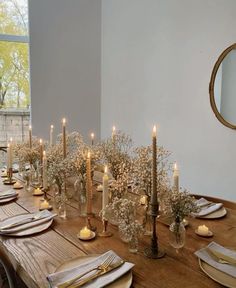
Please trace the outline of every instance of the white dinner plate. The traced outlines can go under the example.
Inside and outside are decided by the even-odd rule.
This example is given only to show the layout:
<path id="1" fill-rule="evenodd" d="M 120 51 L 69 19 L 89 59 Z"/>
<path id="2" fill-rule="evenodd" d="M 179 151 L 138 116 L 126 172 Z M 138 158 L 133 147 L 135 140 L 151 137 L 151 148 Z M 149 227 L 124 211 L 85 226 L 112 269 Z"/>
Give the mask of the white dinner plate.
<path id="1" fill-rule="evenodd" d="M 47 218 L 37 221 L 39 222 L 38 225 L 35 221 L 34 225 L 35 224 L 33 227 L 31 223 L 26 223 L 28 224 L 21 225 L 21 229 L 18 231 L 13 232 L 4 234 L 5 233 L 0 232 L 1 235 L 10 236 L 8 237 L 15 236 L 25 236 L 35 234 L 43 231 L 49 228 L 53 221 L 53 218 Z M 29 213 L 27 214 L 23 214 L 10 217 L 5 219 L 6 220 L 1 221 L 1 226 L 7 225 L 14 221 L 14 218 L 17 218 L 19 220 L 23 220 L 29 217 L 29 215 L 34 215 L 34 213 L 30 214 Z"/>
<path id="2" fill-rule="evenodd" d="M 4 204 L 12 201 L 16 199 L 18 195 L 19 194 L 17 194 L 13 195 L 13 196 L 0 199 L 0 204 Z"/>
<path id="3" fill-rule="evenodd" d="M 106 288 L 130 288 L 130 287 L 132 283 L 132 269 L 125 274 L 111 283 L 107 285 L 106 284 Z M 77 258 L 74 259 L 64 263 L 60 266 L 57 268 L 55 272 L 59 272 L 64 270 L 73 268 L 89 260 L 91 260 L 101 255 L 90 255 L 88 256 L 84 256 Z"/>
<path id="4" fill-rule="evenodd" d="M 236 278 L 229 275 L 213 267 L 199 258 L 199 263 L 200 267 L 205 274 L 207 274 L 210 278 L 226 287 L 232 288 L 236 288 Z"/>
<path id="5" fill-rule="evenodd" d="M 206 219 L 216 219 L 224 217 L 227 213 L 227 211 L 225 207 L 221 207 L 221 208 L 207 215 L 201 217 L 197 217 L 197 218 Z"/>

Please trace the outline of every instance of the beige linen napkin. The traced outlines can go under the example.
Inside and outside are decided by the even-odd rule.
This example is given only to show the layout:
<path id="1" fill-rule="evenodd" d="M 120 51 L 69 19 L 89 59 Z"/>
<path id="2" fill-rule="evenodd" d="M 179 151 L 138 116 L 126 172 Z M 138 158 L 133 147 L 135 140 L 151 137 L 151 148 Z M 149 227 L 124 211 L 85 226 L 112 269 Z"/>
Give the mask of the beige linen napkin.
<path id="1" fill-rule="evenodd" d="M 212 213 L 220 209 L 223 205 L 222 203 L 212 203 L 205 199 L 205 198 L 201 198 L 196 201 L 197 206 L 201 208 L 200 212 L 196 213 L 192 213 L 192 216 L 195 217 L 202 217 Z M 208 206 L 208 204 L 213 204 L 210 206 Z"/>
<path id="2" fill-rule="evenodd" d="M 13 218 L 11 217 L 4 220 L 0 222 L 0 230 L 0 234 L 4 235 L 5 234 L 9 235 L 23 230 L 30 229 L 33 227 L 34 227 L 49 221 L 50 220 L 54 217 L 56 216 L 56 214 L 52 214 L 50 211 L 46 210 L 44 210 L 40 217 L 40 218 L 35 221 L 34 221 L 24 224 L 10 228 L 5 229 L 1 229 L 1 227 L 4 227 L 5 225 L 16 224 L 21 221 L 29 219 L 34 215 L 37 213 L 29 214 L 25 214 L 17 215 L 19 216 Z"/>
<path id="3" fill-rule="evenodd" d="M 236 278 L 236 266 L 228 264 L 222 264 L 214 260 L 208 253 L 205 247 L 195 252 L 195 255 L 199 258 L 215 268 L 231 276 Z M 226 248 L 214 242 L 211 242 L 207 247 L 211 249 L 219 252 L 223 254 L 236 260 L 236 252 Z"/>
<path id="4" fill-rule="evenodd" d="M 117 256 L 112 263 L 115 263 L 122 260 L 114 251 L 110 250 L 102 255 L 86 262 L 76 267 L 52 274 L 50 274 L 47 278 L 50 284 L 50 288 L 56 288 L 60 284 L 64 283 L 77 276 L 91 269 L 96 267 L 104 261 L 108 256 L 113 255 Z M 103 275 L 82 286 L 85 288 L 100 288 L 105 286 L 114 281 L 130 270 L 134 265 L 133 263 L 125 262 L 123 265 Z M 93 275 L 98 271 L 93 271 L 87 274 L 80 279 L 85 279 L 89 275 Z"/>
<path id="5" fill-rule="evenodd" d="M 211 203 L 211 202 L 206 199 L 202 197 L 201 198 L 195 201 L 195 202 L 198 207 L 202 207 L 207 205 Z"/>

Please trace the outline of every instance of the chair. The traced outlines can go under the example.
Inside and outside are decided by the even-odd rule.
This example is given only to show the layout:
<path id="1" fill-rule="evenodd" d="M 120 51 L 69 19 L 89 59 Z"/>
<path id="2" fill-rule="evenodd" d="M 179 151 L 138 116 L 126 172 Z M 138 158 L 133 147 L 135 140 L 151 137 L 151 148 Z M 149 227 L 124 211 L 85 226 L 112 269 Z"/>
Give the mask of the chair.
<path id="1" fill-rule="evenodd" d="M 0 247 L 0 275 L 2 282 L 1 288 L 19 288 L 18 282 L 16 277 L 16 273 L 8 257 L 3 251 Z"/>

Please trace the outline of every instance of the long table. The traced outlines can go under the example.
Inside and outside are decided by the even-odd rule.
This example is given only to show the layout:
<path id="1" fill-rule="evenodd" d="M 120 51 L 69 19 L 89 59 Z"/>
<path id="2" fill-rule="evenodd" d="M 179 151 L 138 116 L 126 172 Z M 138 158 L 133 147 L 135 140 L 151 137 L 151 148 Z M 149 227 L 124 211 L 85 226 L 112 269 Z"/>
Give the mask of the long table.
<path id="1" fill-rule="evenodd" d="M 96 237 L 93 241 L 83 242 L 77 238 L 77 234 L 81 228 L 85 225 L 85 219 L 80 217 L 77 208 L 77 203 L 72 201 L 67 207 L 67 219 L 55 218 L 52 226 L 47 230 L 38 234 L 28 237 L 19 237 L 17 238 L 0 236 L 0 247 L 2 252 L 8 256 L 17 274 L 29 288 L 41 288 L 48 287 L 48 283 L 46 279 L 47 275 L 54 272 L 58 266 L 65 262 L 77 257 L 93 254 L 98 254 L 103 253 L 110 249 L 114 250 L 117 254 L 126 260 L 134 263 L 133 274 L 133 287 L 140 288 L 170 288 L 189 287 L 196 288 L 223 287 L 215 282 L 202 272 L 200 268 L 194 252 L 202 247 L 206 246 L 209 242 L 214 241 L 222 245 L 230 247 L 236 247 L 236 204 L 228 201 L 223 201 L 228 213 L 223 219 L 214 220 L 190 219 L 190 223 L 186 230 L 186 242 L 185 247 L 177 251 L 168 244 L 168 227 L 161 223 L 157 223 L 157 228 L 160 246 L 166 250 L 166 257 L 157 260 L 146 258 L 143 252 L 145 248 L 150 245 L 150 239 L 147 235 L 141 239 L 139 247 L 139 252 L 136 254 L 129 253 L 127 244 L 121 241 L 116 227 L 111 225 L 108 227 L 114 236 L 105 238 Z M 10 216 L 37 211 L 39 207 L 41 197 L 32 196 L 32 193 L 23 190 L 18 190 L 19 196 L 17 200 L 0 206 L 0 219 L 2 220 Z M 214 234 L 214 238 L 203 238 L 196 235 L 194 231 L 198 226 L 203 224 L 207 225 Z M 97 226 L 98 231 L 102 231 L 102 224 L 99 217 L 97 216 L 92 219 L 92 224 Z M 101 199 L 101 192 L 95 192 L 95 198 L 99 203 Z M 1 191 L 7 190 L 11 186 L 6 186 L 1 183 L 0 188 Z M 217 200 L 212 197 L 211 200 Z"/>

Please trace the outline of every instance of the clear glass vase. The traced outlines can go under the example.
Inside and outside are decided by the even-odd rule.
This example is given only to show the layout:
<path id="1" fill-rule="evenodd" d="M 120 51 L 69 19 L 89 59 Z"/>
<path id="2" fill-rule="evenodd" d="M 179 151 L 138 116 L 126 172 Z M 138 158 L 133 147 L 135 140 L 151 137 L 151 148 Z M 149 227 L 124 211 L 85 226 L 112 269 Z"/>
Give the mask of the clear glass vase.
<path id="1" fill-rule="evenodd" d="M 29 171 L 23 171 L 23 175 L 24 185 L 26 191 L 31 192 L 33 188 L 32 189 L 31 182 L 31 172 Z"/>
<path id="2" fill-rule="evenodd" d="M 185 228 L 183 222 L 181 222 L 177 220 L 172 223 L 169 228 L 170 234 L 170 245 L 176 249 L 182 248 L 184 246 L 185 242 L 185 235 L 186 233 Z"/>
<path id="3" fill-rule="evenodd" d="M 58 190 L 55 193 L 55 204 L 58 216 L 64 219 L 65 219 L 67 215 L 66 210 L 67 197 L 66 196 L 65 189 L 64 185 L 57 185 L 58 186 Z"/>
<path id="4" fill-rule="evenodd" d="M 38 161 L 37 163 L 34 164 L 36 165 L 31 165 L 30 172 L 31 170 L 31 182 L 32 186 L 36 187 L 40 187 L 41 183 L 41 179 L 40 166 Z"/>
<path id="5" fill-rule="evenodd" d="M 25 176 L 24 175 L 24 169 L 25 171 L 24 163 L 21 161 L 19 161 L 18 164 L 19 166 L 18 171 L 18 175 L 21 177 Z"/>
<path id="6" fill-rule="evenodd" d="M 137 253 L 138 251 L 138 236 L 136 235 L 132 235 L 129 241 L 129 252 L 132 253 Z"/>
<path id="7" fill-rule="evenodd" d="M 148 236 L 152 235 L 153 228 L 152 224 L 151 207 L 150 203 L 148 202 L 145 207 L 145 213 L 143 221 L 144 235 Z"/>
<path id="8" fill-rule="evenodd" d="M 79 215 L 82 217 L 86 217 L 87 215 L 87 203 L 86 186 L 86 180 L 81 177 L 78 177 L 75 182 L 74 185 L 74 189 L 76 198 L 78 202 Z"/>
<path id="9" fill-rule="evenodd" d="M 122 223 L 118 225 L 119 231 L 119 236 L 122 241 L 126 243 L 129 243 L 131 239 L 130 233 L 129 235 L 128 233 L 127 235 L 126 230 L 125 228 L 126 224 Z"/>

